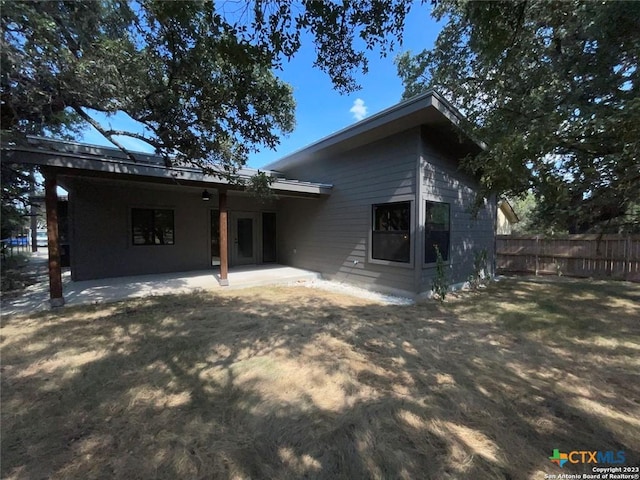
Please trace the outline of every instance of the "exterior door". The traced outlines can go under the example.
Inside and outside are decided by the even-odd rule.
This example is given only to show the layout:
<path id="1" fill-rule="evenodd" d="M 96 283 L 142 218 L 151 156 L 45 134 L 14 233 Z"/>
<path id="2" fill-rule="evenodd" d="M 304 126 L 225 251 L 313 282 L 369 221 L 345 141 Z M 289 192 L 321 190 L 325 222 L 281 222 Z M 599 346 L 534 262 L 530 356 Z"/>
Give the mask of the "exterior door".
<path id="1" fill-rule="evenodd" d="M 244 265 L 257 263 L 257 247 L 256 213 L 236 213 L 233 218 L 231 231 L 232 251 L 232 261 L 233 265 Z"/>

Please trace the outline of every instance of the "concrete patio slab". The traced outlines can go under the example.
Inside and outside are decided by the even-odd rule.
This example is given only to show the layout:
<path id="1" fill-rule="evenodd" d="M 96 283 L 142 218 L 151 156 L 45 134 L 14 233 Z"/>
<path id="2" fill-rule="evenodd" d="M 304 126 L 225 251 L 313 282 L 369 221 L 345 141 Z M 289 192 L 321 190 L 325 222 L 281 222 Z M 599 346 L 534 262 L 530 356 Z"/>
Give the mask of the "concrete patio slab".
<path id="1" fill-rule="evenodd" d="M 224 288 L 219 285 L 219 271 L 212 270 L 133 276 L 72 282 L 69 270 L 63 273 L 63 293 L 66 305 L 70 306 L 77 305 L 105 303 L 149 296 L 192 292 L 200 290 L 211 291 L 215 290 L 244 288 L 265 285 L 289 284 L 298 282 L 311 281 L 321 278 L 319 273 L 276 264 L 236 267 L 231 269 L 228 276 L 229 286 Z M 2 315 L 24 314 L 50 309 L 49 301 L 48 280 L 46 273 L 46 256 L 37 254 L 32 257 L 31 261 L 40 274 L 38 282 L 25 290 L 20 296 L 2 301 Z"/>

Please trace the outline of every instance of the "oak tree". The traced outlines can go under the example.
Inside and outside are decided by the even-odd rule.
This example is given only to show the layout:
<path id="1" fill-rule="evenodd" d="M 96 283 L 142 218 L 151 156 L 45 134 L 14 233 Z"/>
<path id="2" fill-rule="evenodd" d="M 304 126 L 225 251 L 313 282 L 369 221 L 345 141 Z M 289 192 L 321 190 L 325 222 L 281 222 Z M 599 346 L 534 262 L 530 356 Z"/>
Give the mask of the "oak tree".
<path id="1" fill-rule="evenodd" d="M 400 38 L 410 0 L 353 1 L 344 3 L 278 0 L 243 2 L 132 0 L 106 0 L 102 1 L 2 1 L 2 25 L 1 66 L 2 124 L 3 134 L 42 134 L 76 136 L 78 129 L 91 125 L 125 152 L 126 148 L 118 141 L 123 135 L 145 141 L 170 163 L 182 163 L 231 172 L 244 164 L 250 151 L 276 145 L 281 134 L 291 131 L 294 124 L 294 103 L 291 87 L 276 77 L 277 70 L 299 50 L 305 34 L 316 44 L 315 66 L 328 73 L 337 89 L 345 93 L 358 88 L 353 74 L 368 67 L 363 49 L 378 47 L 383 54 Z M 110 115 L 123 111 L 143 128 L 126 130 L 114 129 L 96 120 L 95 111 Z"/>
<path id="2" fill-rule="evenodd" d="M 464 113 L 468 132 L 486 144 L 486 149 L 477 157 L 466 161 L 465 167 L 480 176 L 485 192 L 496 192 L 512 196 L 525 194 L 532 188 L 538 197 L 537 218 L 542 227 L 575 233 L 593 230 L 638 230 L 640 225 L 637 209 L 640 198 L 640 2 L 545 1 L 533 0 L 474 2 L 459 0 L 439 0 L 434 11 L 435 18 L 447 20 L 433 48 L 412 55 L 409 51 L 396 58 L 398 72 L 405 86 L 405 99 L 431 87 L 438 89 Z"/>

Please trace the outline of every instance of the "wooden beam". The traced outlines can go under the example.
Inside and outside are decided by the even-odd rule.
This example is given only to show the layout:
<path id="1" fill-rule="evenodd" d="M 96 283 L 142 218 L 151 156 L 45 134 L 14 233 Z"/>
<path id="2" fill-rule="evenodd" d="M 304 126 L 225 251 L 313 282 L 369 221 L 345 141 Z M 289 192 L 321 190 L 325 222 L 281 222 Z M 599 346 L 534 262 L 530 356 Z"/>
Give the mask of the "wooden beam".
<path id="1" fill-rule="evenodd" d="M 64 305 L 61 272 L 60 249 L 58 226 L 57 197 L 57 184 L 55 171 L 44 171 L 45 183 L 45 198 L 48 240 L 48 260 L 50 289 L 50 303 L 52 307 L 59 307 Z"/>
<path id="2" fill-rule="evenodd" d="M 33 197 L 35 196 L 35 174 L 32 168 L 30 175 L 30 218 L 31 240 L 31 252 L 37 252 L 37 219 L 35 202 Z"/>
<path id="3" fill-rule="evenodd" d="M 219 207 L 219 216 L 220 246 L 220 275 L 219 282 L 221 286 L 229 286 L 228 275 L 228 231 L 227 220 L 228 216 L 227 205 L 227 191 L 218 189 Z"/>

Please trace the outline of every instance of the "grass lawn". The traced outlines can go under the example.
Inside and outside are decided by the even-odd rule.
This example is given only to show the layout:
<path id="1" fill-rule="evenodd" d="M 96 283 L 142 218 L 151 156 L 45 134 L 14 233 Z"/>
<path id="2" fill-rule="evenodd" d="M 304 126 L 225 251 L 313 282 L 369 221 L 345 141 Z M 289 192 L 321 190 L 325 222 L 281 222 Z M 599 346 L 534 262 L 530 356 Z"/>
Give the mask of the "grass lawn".
<path id="1" fill-rule="evenodd" d="M 317 290 L 302 288 L 274 288 L 162 297 L 3 319 L 1 332 L 2 364 L 2 425 L 0 477 L 7 479 L 180 478 L 325 478 L 544 479 L 544 474 L 591 472 L 591 465 L 566 465 L 562 470 L 548 459 L 553 450 L 625 451 L 627 465 L 638 465 L 640 458 L 640 285 L 620 282 L 521 279 L 500 282 L 478 292 L 460 295 L 441 305 L 436 302 L 407 307 L 388 306 Z"/>

